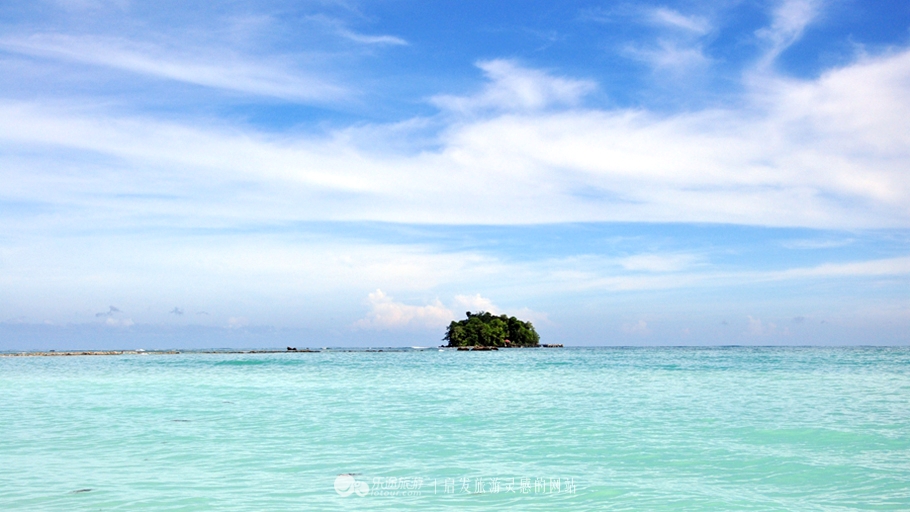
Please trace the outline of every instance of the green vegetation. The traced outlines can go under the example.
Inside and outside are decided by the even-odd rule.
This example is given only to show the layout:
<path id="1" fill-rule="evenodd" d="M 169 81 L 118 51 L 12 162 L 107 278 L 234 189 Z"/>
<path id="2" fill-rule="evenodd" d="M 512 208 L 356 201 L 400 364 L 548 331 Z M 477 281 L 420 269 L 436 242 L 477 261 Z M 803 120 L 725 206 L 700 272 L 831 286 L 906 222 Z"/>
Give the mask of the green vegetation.
<path id="1" fill-rule="evenodd" d="M 492 347 L 537 347 L 539 343 L 539 336 L 531 323 L 522 321 L 513 316 L 509 317 L 505 315 L 495 316 L 488 312 L 481 312 L 474 314 L 466 311 L 467 319 L 465 320 L 451 322 L 443 339 L 448 342 L 449 347 L 479 346 Z"/>

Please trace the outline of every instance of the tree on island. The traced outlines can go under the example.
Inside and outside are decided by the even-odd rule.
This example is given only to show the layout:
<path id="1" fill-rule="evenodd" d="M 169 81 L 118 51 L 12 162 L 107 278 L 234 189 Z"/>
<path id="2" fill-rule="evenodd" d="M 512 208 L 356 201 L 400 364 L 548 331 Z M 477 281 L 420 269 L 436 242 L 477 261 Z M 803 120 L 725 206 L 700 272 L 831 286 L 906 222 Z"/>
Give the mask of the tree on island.
<path id="1" fill-rule="evenodd" d="M 467 320 L 451 321 L 443 340 L 448 342 L 449 347 L 481 346 L 490 347 L 539 347 L 539 336 L 530 322 L 522 321 L 513 316 L 509 317 L 505 315 L 496 316 L 488 312 L 482 312 L 476 313 L 466 312 Z"/>

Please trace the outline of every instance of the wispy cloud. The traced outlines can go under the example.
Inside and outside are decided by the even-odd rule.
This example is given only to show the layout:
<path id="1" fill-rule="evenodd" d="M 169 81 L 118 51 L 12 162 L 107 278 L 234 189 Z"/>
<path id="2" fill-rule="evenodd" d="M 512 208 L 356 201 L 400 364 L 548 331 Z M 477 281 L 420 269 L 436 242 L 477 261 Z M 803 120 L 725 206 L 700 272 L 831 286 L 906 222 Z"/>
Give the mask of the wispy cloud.
<path id="1" fill-rule="evenodd" d="M 0 40 L 0 49 L 18 54 L 99 66 L 146 76 L 155 79 L 170 80 L 237 93 L 278 98 L 296 102 L 320 102 L 339 99 L 349 94 L 346 88 L 301 70 L 297 73 L 287 71 L 299 67 L 288 61 L 269 61 L 224 50 L 204 47 L 178 50 L 147 42 L 138 42 L 116 37 L 78 36 L 51 33 L 33 35 L 26 37 L 6 37 Z"/>
<path id="2" fill-rule="evenodd" d="M 676 73 L 688 72 L 705 67 L 711 60 L 705 55 L 701 44 L 691 42 L 668 39 L 660 39 L 656 43 L 644 46 L 629 46 L 625 48 L 625 55 L 647 63 L 657 71 L 670 71 Z"/>
<path id="3" fill-rule="evenodd" d="M 810 250 L 835 248 L 848 246 L 856 241 L 852 239 L 800 239 L 798 240 L 787 240 L 780 243 L 782 247 L 790 249 L 805 249 Z"/>
<path id="4" fill-rule="evenodd" d="M 762 61 L 763 66 L 771 63 L 785 50 L 801 38 L 805 30 L 817 17 L 823 5 L 822 0 L 781 0 L 773 11 L 771 25 L 756 32 L 757 36 L 767 44 L 767 49 Z"/>
<path id="5" fill-rule="evenodd" d="M 405 46 L 409 45 L 408 41 L 400 37 L 386 34 L 365 34 L 351 29 L 347 23 L 342 19 L 324 14 L 313 14 L 306 16 L 306 19 L 311 22 L 333 34 L 356 43 L 368 45 L 391 46 Z"/>
<path id="6" fill-rule="evenodd" d="M 686 74 L 703 69 L 711 63 L 711 59 L 705 54 L 704 39 L 714 28 L 709 18 L 698 14 L 687 14 L 668 7 L 646 7 L 626 5 L 612 10 L 584 10 L 583 19 L 604 23 L 621 23 L 634 24 L 646 28 L 646 35 L 623 45 L 620 50 L 625 56 L 648 64 L 654 71 L 679 75 Z"/>
<path id="7" fill-rule="evenodd" d="M 508 60 L 492 60 L 476 63 L 488 78 L 488 83 L 480 93 L 469 96 L 458 96 L 440 95 L 432 98 L 432 103 L 446 110 L 462 113 L 468 113 L 480 110 L 507 111 L 530 111 L 542 109 L 552 106 L 572 106 L 578 104 L 585 95 L 593 91 L 597 87 L 593 82 L 554 76 L 545 72 L 527 68 Z"/>
<path id="8" fill-rule="evenodd" d="M 897 276 L 904 277 L 910 275 L 910 257 L 893 258 L 845 263 L 827 263 L 814 266 L 792 268 L 783 270 L 763 271 L 742 270 L 736 271 L 719 271 L 715 268 L 707 268 L 703 271 L 678 273 L 674 272 L 652 275 L 616 275 L 604 277 L 601 272 L 592 267 L 580 267 L 576 261 L 573 266 L 578 273 L 564 281 L 564 285 L 586 289 L 597 289 L 619 291 L 652 290 L 690 288 L 726 287 L 771 282 L 782 282 L 813 279 L 834 279 Z M 571 274 L 562 273 L 565 277 Z"/>
<path id="9" fill-rule="evenodd" d="M 343 37 L 352 41 L 365 44 L 376 45 L 383 45 L 404 46 L 409 45 L 407 41 L 399 37 L 388 35 L 370 35 L 362 34 L 346 29 L 339 29 L 338 33 Z"/>
<path id="10" fill-rule="evenodd" d="M 653 24 L 681 30 L 698 35 L 703 35 L 711 30 L 711 25 L 706 17 L 695 15 L 687 15 L 673 9 L 663 7 L 647 10 L 647 17 Z"/>

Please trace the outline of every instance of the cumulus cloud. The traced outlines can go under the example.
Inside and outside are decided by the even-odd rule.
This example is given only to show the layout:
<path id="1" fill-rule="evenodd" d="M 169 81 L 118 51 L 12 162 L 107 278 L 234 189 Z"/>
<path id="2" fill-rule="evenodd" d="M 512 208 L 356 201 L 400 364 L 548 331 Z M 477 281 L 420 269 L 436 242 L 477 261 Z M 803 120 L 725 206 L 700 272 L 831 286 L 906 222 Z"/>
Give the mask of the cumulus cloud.
<path id="1" fill-rule="evenodd" d="M 510 312 L 504 311 L 498 307 L 489 299 L 478 294 L 470 295 L 456 295 L 451 302 L 452 306 L 448 307 L 437 299 L 430 304 L 422 305 L 411 305 L 396 301 L 390 296 L 379 290 L 368 295 L 370 310 L 365 317 L 355 323 L 355 328 L 366 329 L 437 329 L 445 326 L 457 317 L 462 317 L 463 311 L 478 312 L 485 311 L 495 315 L 506 314 L 513 315 L 527 321 L 549 323 L 548 314 L 524 308 Z"/>
<path id="2" fill-rule="evenodd" d="M 495 315 L 501 314 L 499 309 L 490 299 L 483 297 L 479 294 L 473 295 L 456 295 L 454 299 L 455 307 L 461 310 L 476 312 L 485 311 Z"/>
<path id="3" fill-rule="evenodd" d="M 362 329 L 375 329 L 379 330 L 404 328 L 431 329 L 443 327 L 454 319 L 455 315 L 438 300 L 430 304 L 422 306 L 410 305 L 394 301 L 392 297 L 378 289 L 368 295 L 370 310 L 365 317 L 355 323 L 355 327 Z"/>

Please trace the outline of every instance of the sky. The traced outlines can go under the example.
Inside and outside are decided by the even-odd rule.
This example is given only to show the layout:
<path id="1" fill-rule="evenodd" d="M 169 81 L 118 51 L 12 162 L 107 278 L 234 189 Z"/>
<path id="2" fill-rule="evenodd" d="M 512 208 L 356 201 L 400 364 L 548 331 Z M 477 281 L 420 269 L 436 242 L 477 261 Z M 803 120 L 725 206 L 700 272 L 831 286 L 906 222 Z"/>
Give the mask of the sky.
<path id="1" fill-rule="evenodd" d="M 910 3 L 903 1 L 818 0 L 615 2 L 344 0 L 226 2 L 99 0 L 12 0 L 0 4 L 0 350 L 88 348 L 166 348 L 324 346 L 435 346 L 449 322 L 479 309 L 531 320 L 545 342 L 583 345 L 910 345 Z"/>

